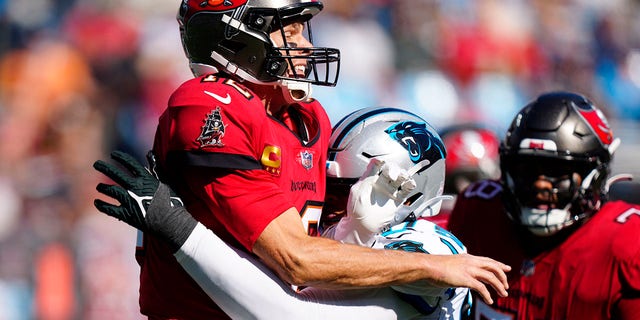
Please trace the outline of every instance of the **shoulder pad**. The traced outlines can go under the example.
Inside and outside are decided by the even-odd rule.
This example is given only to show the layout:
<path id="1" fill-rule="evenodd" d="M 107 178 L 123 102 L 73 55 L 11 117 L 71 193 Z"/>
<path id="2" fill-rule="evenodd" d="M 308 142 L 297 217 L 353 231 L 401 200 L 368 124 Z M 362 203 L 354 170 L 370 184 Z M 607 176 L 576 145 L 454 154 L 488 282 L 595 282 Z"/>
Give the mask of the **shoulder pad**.
<path id="1" fill-rule="evenodd" d="M 608 195 L 610 201 L 615 201 L 617 200 L 624 201 L 631 204 L 640 204 L 640 182 L 630 181 L 619 181 L 614 183 L 609 187 L 609 191 Z"/>
<path id="2" fill-rule="evenodd" d="M 242 84 L 231 79 L 219 77 L 214 75 L 209 75 L 188 80 L 175 90 L 169 101 L 169 106 L 200 105 L 216 105 L 224 108 L 225 106 L 232 105 L 241 112 L 247 111 L 237 107 L 241 105 L 249 106 L 253 104 L 260 107 L 259 109 L 264 109 L 262 104 L 253 91 L 250 90 Z"/>

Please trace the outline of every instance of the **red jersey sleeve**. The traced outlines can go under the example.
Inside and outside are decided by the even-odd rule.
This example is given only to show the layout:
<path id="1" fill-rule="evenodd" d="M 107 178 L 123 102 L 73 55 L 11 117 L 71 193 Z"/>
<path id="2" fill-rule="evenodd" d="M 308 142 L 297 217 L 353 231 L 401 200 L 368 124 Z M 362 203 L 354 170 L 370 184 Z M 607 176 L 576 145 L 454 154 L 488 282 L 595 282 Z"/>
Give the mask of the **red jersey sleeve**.
<path id="1" fill-rule="evenodd" d="M 259 169 L 257 141 L 261 141 L 263 120 L 265 116 L 264 104 L 250 91 L 232 80 L 209 76 L 187 81 L 171 95 L 167 109 L 160 119 L 154 150 L 161 156 L 165 156 L 168 165 L 191 165 L 205 167 L 244 169 Z"/>

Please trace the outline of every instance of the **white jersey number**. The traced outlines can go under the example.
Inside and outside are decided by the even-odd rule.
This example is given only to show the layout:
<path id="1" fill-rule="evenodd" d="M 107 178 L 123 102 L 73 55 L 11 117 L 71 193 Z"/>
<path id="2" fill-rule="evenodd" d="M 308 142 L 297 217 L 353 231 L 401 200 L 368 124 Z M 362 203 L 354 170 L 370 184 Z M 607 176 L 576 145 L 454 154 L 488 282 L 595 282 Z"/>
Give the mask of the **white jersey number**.
<path id="1" fill-rule="evenodd" d="M 311 201 L 307 201 L 300 213 L 303 226 L 309 235 L 314 236 L 318 236 L 318 228 L 321 216 L 323 206 L 323 202 Z"/>
<path id="2" fill-rule="evenodd" d="M 484 199 L 492 199 L 502 191 L 502 186 L 497 182 L 490 180 L 484 180 L 479 182 L 472 185 L 465 191 L 464 196 L 466 198 L 478 197 Z"/>
<path id="3" fill-rule="evenodd" d="M 628 221 L 631 217 L 633 215 L 637 215 L 639 219 L 640 217 L 640 210 L 634 208 L 630 208 L 632 209 L 629 209 L 620 215 L 616 218 L 616 222 L 620 223 L 624 223 Z"/>

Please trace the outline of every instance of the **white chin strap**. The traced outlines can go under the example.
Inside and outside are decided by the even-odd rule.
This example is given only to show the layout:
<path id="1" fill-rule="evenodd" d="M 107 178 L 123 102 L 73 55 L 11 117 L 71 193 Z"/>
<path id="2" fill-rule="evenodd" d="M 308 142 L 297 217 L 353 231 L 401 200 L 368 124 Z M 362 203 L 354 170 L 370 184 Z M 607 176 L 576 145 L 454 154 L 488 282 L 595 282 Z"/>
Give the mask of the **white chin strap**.
<path id="1" fill-rule="evenodd" d="M 310 98 L 312 89 L 310 83 L 306 82 L 287 80 L 279 80 L 278 82 L 280 86 L 283 91 L 282 93 L 286 100 L 290 103 L 295 103 L 308 100 Z"/>

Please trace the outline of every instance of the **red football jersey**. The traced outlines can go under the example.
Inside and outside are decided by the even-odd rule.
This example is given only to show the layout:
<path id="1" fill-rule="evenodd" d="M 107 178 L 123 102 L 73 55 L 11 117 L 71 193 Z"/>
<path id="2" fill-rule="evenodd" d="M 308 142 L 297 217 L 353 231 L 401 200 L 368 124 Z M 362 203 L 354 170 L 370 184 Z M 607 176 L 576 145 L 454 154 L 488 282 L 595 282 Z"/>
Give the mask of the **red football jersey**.
<path id="1" fill-rule="evenodd" d="M 611 319 L 615 306 L 624 294 L 628 297 L 640 297 L 640 206 L 617 201 L 607 203 L 592 218 L 570 235 L 560 245 L 530 257 L 522 244 L 522 234 L 518 235 L 519 229 L 507 216 L 501 200 L 502 190 L 500 184 L 494 181 L 482 181 L 472 185 L 458 199 L 449 221 L 449 228 L 467 247 L 470 254 L 487 256 L 512 266 L 512 271 L 508 274 L 509 294 L 508 298 L 494 298 L 495 304 L 489 307 L 477 298 L 475 302 L 476 319 L 568 319 L 582 320 Z M 632 308 L 640 313 L 640 305 Z M 635 304 L 640 304 L 640 299 L 636 299 Z"/>
<path id="2" fill-rule="evenodd" d="M 259 97 L 242 85 L 232 80 L 211 75 L 187 81 L 172 94 L 169 105 L 160 118 L 154 144 L 160 175 L 168 181 L 183 200 L 189 213 L 227 242 L 250 251 L 255 241 L 270 222 L 287 209 L 294 207 L 300 212 L 305 226 L 311 235 L 316 233 L 325 191 L 326 154 L 331 128 L 329 119 L 321 105 L 315 101 L 295 105 L 277 119 L 267 114 Z M 138 259 L 141 263 L 140 305 L 143 313 L 164 318 L 193 319 L 210 319 L 227 318 L 180 266 L 162 240 L 146 235 Z"/>

